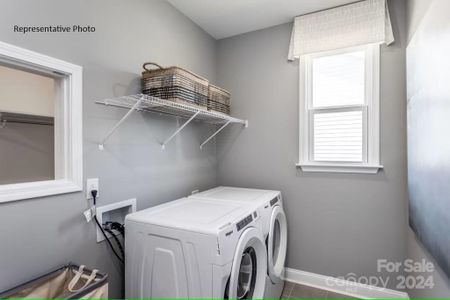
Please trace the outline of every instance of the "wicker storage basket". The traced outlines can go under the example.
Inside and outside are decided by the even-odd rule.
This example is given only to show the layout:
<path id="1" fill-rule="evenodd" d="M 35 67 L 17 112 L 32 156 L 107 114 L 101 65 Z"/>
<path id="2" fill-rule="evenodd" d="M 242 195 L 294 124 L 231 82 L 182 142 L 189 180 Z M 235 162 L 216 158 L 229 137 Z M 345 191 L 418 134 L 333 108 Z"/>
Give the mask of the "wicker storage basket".
<path id="1" fill-rule="evenodd" d="M 202 109 L 207 109 L 208 89 L 209 84 L 208 80 L 182 68 L 174 67 L 163 68 L 155 63 L 148 62 L 143 65 L 144 70 L 142 76 L 143 93 L 152 96 L 168 100 L 179 103 L 187 104 Z M 149 66 L 153 66 L 157 69 L 150 69 Z"/>
<path id="2" fill-rule="evenodd" d="M 208 110 L 224 113 L 229 115 L 230 113 L 230 93 L 227 91 L 219 87 L 213 85 L 209 85 L 208 100 Z"/>

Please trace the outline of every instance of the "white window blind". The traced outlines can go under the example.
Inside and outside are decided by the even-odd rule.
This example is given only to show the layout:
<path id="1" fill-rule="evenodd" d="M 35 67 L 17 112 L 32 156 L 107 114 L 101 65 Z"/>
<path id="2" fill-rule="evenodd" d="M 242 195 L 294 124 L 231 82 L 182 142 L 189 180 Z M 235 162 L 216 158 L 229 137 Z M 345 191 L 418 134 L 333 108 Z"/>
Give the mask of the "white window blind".
<path id="1" fill-rule="evenodd" d="M 386 0 L 366 0 L 314 13 L 298 16 L 294 20 L 288 57 L 289 60 L 297 59 L 302 55 L 307 54 L 375 43 L 384 43 L 388 45 L 394 42 L 394 38 L 389 13 L 388 6 Z"/>
<path id="2" fill-rule="evenodd" d="M 355 111 L 330 112 L 318 113 L 314 113 L 313 118 L 313 161 L 334 162 L 363 162 L 363 110 Z"/>

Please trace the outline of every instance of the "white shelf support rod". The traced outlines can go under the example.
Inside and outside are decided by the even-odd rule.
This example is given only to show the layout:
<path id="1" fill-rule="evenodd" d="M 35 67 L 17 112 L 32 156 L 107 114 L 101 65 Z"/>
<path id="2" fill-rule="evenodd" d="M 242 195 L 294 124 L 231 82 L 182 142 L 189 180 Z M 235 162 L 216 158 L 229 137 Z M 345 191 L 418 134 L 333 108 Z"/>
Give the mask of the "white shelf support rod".
<path id="1" fill-rule="evenodd" d="M 110 130 L 99 144 L 99 149 L 102 150 L 104 149 L 104 144 L 109 138 L 117 129 L 137 108 L 141 103 L 143 100 L 144 99 L 139 99 L 130 109 L 119 121 L 114 127 L 110 129 Z"/>
<path id="2" fill-rule="evenodd" d="M 200 113 L 200 110 L 199 110 L 192 116 L 181 126 L 168 138 L 162 143 L 162 149 L 165 149 L 166 144 L 169 142 L 181 131 L 193 120 L 194 120 L 196 116 Z"/>
<path id="3" fill-rule="evenodd" d="M 203 149 L 203 146 L 207 143 L 213 138 L 226 127 L 231 123 L 231 120 L 228 121 L 213 134 L 200 145 L 200 149 Z"/>

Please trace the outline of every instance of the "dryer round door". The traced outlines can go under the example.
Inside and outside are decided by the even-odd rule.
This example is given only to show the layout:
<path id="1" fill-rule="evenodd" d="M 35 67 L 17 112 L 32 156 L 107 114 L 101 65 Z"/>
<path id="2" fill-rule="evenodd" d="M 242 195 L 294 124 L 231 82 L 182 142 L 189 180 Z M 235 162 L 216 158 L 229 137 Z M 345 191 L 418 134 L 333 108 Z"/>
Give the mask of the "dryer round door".
<path id="1" fill-rule="evenodd" d="M 262 299 L 264 295 L 266 270 L 267 266 L 267 256 L 263 236 L 259 229 L 253 228 L 247 228 L 241 235 L 239 239 L 233 261 L 229 284 L 228 298 L 233 299 L 248 299 L 255 298 Z"/>
<path id="2" fill-rule="evenodd" d="M 280 206 L 275 206 L 272 212 L 269 231 L 267 248 L 268 256 L 268 274 L 272 282 L 277 283 L 281 282 L 283 280 L 284 272 L 284 266 L 286 257 L 287 243 L 287 225 L 286 218 L 285 214 L 283 210 Z"/>

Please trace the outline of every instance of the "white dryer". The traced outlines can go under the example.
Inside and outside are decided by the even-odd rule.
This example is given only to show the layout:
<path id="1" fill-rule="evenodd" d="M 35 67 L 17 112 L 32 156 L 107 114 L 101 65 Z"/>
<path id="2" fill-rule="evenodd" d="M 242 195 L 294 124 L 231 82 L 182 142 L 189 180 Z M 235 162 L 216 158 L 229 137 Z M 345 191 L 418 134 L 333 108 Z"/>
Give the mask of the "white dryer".
<path id="1" fill-rule="evenodd" d="M 284 285 L 284 266 L 286 258 L 287 242 L 287 226 L 286 217 L 283 208 L 281 193 L 278 191 L 229 187 L 218 187 L 203 192 L 194 194 L 190 198 L 218 201 L 226 201 L 234 203 L 248 203 L 257 206 L 260 213 L 267 254 L 268 258 L 265 293 L 264 298 L 280 298 Z"/>
<path id="2" fill-rule="evenodd" d="M 258 211 L 242 204 L 224 201 L 210 201 L 199 199 L 184 198 L 131 214 L 126 217 L 126 257 L 125 286 L 126 298 L 230 298 L 234 299 L 253 298 L 262 298 L 264 294 L 267 257 Z"/>

